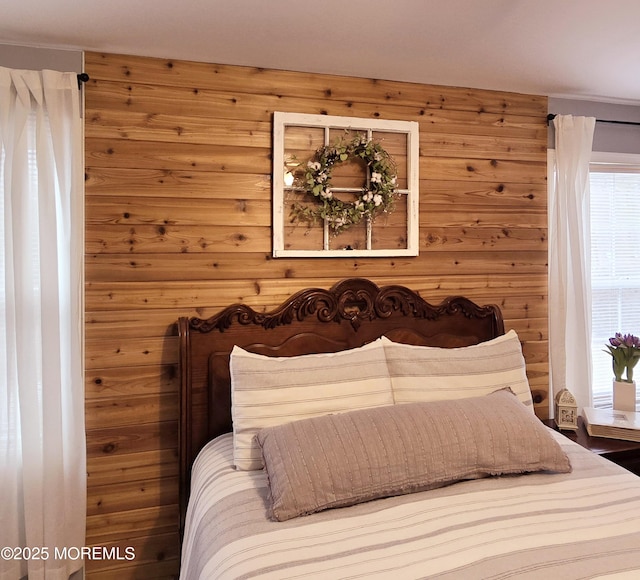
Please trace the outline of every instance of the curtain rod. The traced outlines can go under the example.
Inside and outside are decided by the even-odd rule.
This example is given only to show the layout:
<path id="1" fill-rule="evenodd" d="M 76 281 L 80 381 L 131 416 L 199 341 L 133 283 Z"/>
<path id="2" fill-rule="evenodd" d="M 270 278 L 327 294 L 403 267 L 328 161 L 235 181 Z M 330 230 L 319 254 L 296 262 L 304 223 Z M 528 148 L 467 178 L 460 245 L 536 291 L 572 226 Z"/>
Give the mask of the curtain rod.
<path id="1" fill-rule="evenodd" d="M 596 122 L 599 123 L 618 124 L 636 126 L 640 126 L 640 122 L 629 121 L 611 120 L 596 119 Z M 549 124 L 556 116 L 556 114 L 547 114 L 547 123 Z"/>
<path id="2" fill-rule="evenodd" d="M 87 82 L 91 79 L 87 73 L 78 73 L 77 76 L 78 87 L 80 90 L 83 84 L 83 83 Z"/>

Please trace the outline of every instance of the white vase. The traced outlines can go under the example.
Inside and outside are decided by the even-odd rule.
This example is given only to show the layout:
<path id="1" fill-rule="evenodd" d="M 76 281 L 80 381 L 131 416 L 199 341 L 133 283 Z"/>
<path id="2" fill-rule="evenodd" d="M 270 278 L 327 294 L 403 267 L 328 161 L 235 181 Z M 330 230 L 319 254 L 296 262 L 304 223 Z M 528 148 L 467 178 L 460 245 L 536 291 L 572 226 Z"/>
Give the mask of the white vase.
<path id="1" fill-rule="evenodd" d="M 635 381 L 631 382 L 617 381 L 614 378 L 613 385 L 613 407 L 615 410 L 636 412 L 636 386 Z"/>

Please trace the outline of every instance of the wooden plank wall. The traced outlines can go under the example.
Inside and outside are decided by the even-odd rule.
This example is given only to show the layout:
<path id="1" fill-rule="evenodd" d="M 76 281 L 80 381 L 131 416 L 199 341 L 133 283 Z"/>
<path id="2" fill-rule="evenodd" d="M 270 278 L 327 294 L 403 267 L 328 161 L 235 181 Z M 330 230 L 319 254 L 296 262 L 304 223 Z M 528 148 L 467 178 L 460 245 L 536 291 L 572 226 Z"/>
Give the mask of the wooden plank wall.
<path id="1" fill-rule="evenodd" d="M 545 392 L 548 379 L 547 328 L 546 97 L 117 55 L 88 53 L 86 95 L 86 407 L 89 475 L 87 529 L 89 545 L 135 547 L 136 560 L 89 562 L 89 578 L 169 578 L 178 571 L 177 494 L 178 347 L 174 323 L 182 315 L 208 316 L 229 303 L 242 300 L 257 308 L 273 308 L 292 292 L 311 285 L 328 287 L 341 277 L 365 276 L 381 284 L 402 283 L 418 291 L 434 303 L 448 295 L 462 293 L 481 303 L 498 303 L 503 309 L 507 328 L 515 328 L 522 339 L 532 387 Z M 275 110 L 418 121 L 420 125 L 420 256 L 415 258 L 271 259 L 271 119 Z M 539 402 L 538 413 L 546 417 L 547 400 Z"/>

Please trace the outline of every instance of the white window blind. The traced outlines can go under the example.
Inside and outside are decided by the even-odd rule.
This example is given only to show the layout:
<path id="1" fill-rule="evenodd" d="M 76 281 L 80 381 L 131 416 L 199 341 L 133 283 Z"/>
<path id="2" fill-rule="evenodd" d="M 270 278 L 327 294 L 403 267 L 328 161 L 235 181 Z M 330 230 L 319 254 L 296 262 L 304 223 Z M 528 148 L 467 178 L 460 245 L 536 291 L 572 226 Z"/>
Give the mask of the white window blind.
<path id="1" fill-rule="evenodd" d="M 592 163 L 590 168 L 591 232 L 592 324 L 593 398 L 595 407 L 610 407 L 612 403 L 612 384 L 613 376 L 611 356 L 604 351 L 607 340 L 617 332 L 640 335 L 640 155 L 636 163 Z M 636 367 L 637 379 L 640 379 L 640 367 Z"/>

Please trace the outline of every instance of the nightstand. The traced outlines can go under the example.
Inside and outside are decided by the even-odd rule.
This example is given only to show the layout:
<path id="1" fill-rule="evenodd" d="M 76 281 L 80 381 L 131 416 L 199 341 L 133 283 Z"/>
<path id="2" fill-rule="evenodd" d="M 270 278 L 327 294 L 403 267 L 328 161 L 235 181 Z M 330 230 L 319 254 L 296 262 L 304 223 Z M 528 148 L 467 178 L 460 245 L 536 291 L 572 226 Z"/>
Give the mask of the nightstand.
<path id="1" fill-rule="evenodd" d="M 614 439 L 589 436 L 584 425 L 583 418 L 579 416 L 578 420 L 579 428 L 577 431 L 559 431 L 564 435 L 592 452 L 600 455 L 634 473 L 640 476 L 640 442 L 636 442 Z M 558 430 L 553 420 L 545 420 L 544 424 Z"/>

